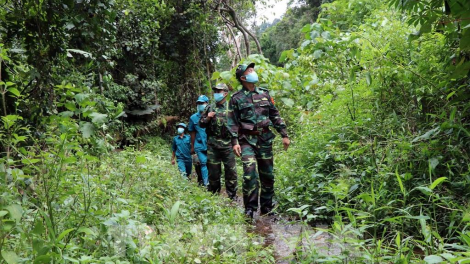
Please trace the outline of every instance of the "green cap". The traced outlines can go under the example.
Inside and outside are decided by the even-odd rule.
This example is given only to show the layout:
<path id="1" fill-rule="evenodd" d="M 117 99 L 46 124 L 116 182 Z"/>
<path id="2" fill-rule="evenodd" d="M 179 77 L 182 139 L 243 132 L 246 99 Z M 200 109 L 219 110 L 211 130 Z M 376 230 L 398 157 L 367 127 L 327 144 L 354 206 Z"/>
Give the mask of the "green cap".
<path id="1" fill-rule="evenodd" d="M 216 86 L 212 87 L 212 90 L 222 90 L 228 92 L 229 90 L 227 85 L 223 83 L 220 83 L 216 84 Z"/>
<path id="2" fill-rule="evenodd" d="M 237 80 L 240 80 L 240 77 L 244 75 L 242 74 L 249 68 L 253 68 L 255 67 L 255 63 L 251 63 L 247 65 L 246 64 L 242 64 L 238 65 L 236 72 L 236 76 Z"/>

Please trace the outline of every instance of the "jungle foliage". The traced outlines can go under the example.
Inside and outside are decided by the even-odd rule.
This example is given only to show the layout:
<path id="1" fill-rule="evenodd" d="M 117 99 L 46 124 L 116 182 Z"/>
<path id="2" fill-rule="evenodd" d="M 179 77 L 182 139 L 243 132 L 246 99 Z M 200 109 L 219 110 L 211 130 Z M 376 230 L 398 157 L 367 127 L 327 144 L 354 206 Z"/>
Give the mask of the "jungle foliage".
<path id="1" fill-rule="evenodd" d="M 268 59 L 258 55 L 251 55 L 245 62 L 256 62 L 262 86 L 268 87 L 294 135 L 293 146 L 288 152 L 280 152 L 275 161 L 277 180 L 278 210 L 290 212 L 307 223 L 327 222 L 331 225 L 327 231 L 337 238 L 336 243 L 344 245 L 342 254 L 335 256 L 322 256 L 313 249 L 300 258 L 304 263 L 327 262 L 406 263 L 420 261 L 428 263 L 451 262 L 467 263 L 470 259 L 470 155 L 470 122 L 469 39 L 470 26 L 469 1 L 374 1 L 345 1 L 339 0 L 324 5 L 317 21 L 302 27 L 303 40 L 299 47 L 281 52 L 280 61 L 286 65 L 282 68 L 271 65 Z M 216 72 L 213 77 L 237 85 L 231 72 Z"/>
<path id="2" fill-rule="evenodd" d="M 211 83 L 224 82 L 235 88 L 241 88 L 232 71 L 215 72 L 217 59 L 225 55 L 219 36 L 221 24 L 213 8 L 214 1 L 113 0 L 16 1 L 2 0 L 0 7 L 0 263 L 273 263 L 271 248 L 264 248 L 246 231 L 243 217 L 237 208 L 184 180 L 170 164 L 169 145 L 162 139 L 143 136 L 160 132 L 165 138 L 172 134 L 173 122 L 186 120 L 194 110 L 193 102 L 197 95 L 208 92 Z M 276 147 L 275 161 L 277 210 L 307 224 L 328 223 L 330 228 L 320 231 L 330 233 L 342 250 L 338 255 L 323 255 L 314 248 L 296 251 L 296 260 L 300 263 L 328 262 L 335 263 L 413 263 L 470 263 L 470 74 L 470 2 L 463 0 L 388 0 L 351 0 L 323 1 L 317 17 L 310 17 L 312 6 L 319 7 L 319 1 L 301 1 L 307 5 L 289 12 L 279 23 L 267 29 L 260 39 L 267 57 L 251 54 L 242 62 L 255 62 L 261 86 L 268 88 L 287 123 L 293 144 L 287 153 Z M 227 1 L 232 6 L 253 10 L 253 1 Z M 115 148 L 129 146 L 120 153 Z"/>

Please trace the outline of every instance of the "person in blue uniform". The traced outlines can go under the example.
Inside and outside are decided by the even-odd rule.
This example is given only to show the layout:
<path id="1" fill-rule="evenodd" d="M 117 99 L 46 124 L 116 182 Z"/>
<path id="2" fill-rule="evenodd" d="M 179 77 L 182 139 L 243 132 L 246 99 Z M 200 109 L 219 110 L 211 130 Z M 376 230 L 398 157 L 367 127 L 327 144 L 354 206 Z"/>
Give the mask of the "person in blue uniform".
<path id="1" fill-rule="evenodd" d="M 200 162 L 203 185 L 207 187 L 208 185 L 208 180 L 207 157 L 207 136 L 204 128 L 199 127 L 199 121 L 203 112 L 208 104 L 209 100 L 206 95 L 200 95 L 196 101 L 197 107 L 197 112 L 190 117 L 188 130 L 191 136 L 191 154 L 196 154 Z"/>
<path id="2" fill-rule="evenodd" d="M 172 147 L 173 153 L 171 162 L 174 166 L 176 157 L 176 163 L 178 164 L 178 168 L 183 175 L 189 178 L 191 174 L 192 168 L 192 160 L 190 151 L 191 149 L 191 140 L 189 135 L 185 135 L 185 131 L 186 125 L 183 123 L 179 123 L 177 126 L 177 131 L 178 135 L 173 138 Z"/>

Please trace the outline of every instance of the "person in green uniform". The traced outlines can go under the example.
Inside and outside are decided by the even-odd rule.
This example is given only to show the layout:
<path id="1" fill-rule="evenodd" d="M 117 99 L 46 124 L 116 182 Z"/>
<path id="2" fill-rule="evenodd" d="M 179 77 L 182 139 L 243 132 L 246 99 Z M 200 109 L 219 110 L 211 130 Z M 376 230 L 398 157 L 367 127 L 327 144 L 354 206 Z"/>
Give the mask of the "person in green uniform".
<path id="1" fill-rule="evenodd" d="M 205 128 L 207 136 L 207 163 L 209 183 L 209 191 L 220 194 L 221 186 L 222 162 L 224 166 L 225 186 L 228 197 L 232 200 L 236 200 L 237 194 L 237 177 L 235 156 L 232 150 L 231 137 L 227 124 L 228 103 L 226 99 L 229 92 L 228 87 L 224 84 L 218 84 L 212 88 L 214 92 L 214 98 L 215 104 L 210 105 L 201 116 L 199 123 L 201 128 Z"/>
<path id="2" fill-rule="evenodd" d="M 258 81 L 258 77 L 254 69 L 255 63 L 247 64 L 240 64 L 236 70 L 236 78 L 242 84 L 243 88 L 232 96 L 229 105 L 228 120 L 227 120 L 232 139 L 232 148 L 236 155 L 241 157 L 243 165 L 243 197 L 245 209 L 245 213 L 249 218 L 253 218 L 253 213 L 257 210 L 258 206 L 259 180 L 261 183 L 260 202 L 261 214 L 270 214 L 273 208 L 274 183 L 273 166 L 273 153 L 272 144 L 275 136 L 269 127 L 274 127 L 281 135 L 285 151 L 289 147 L 290 141 L 287 134 L 286 125 L 281 117 L 267 89 L 255 86 Z"/>

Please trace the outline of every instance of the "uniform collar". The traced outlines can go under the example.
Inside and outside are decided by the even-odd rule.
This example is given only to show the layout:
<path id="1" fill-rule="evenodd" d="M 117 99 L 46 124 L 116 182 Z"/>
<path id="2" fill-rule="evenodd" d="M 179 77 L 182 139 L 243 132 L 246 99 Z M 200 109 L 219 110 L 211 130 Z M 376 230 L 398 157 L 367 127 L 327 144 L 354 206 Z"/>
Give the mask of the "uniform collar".
<path id="1" fill-rule="evenodd" d="M 244 85 L 242 89 L 243 90 L 245 95 L 248 95 L 250 92 L 249 88 L 248 90 Z M 259 94 L 261 93 L 261 92 L 258 87 L 255 86 L 255 88 L 253 92 L 255 92 Z"/>

